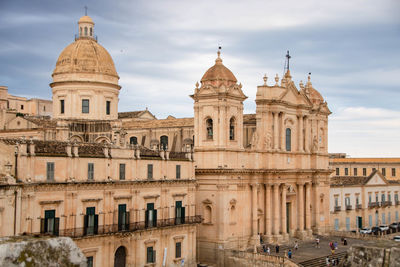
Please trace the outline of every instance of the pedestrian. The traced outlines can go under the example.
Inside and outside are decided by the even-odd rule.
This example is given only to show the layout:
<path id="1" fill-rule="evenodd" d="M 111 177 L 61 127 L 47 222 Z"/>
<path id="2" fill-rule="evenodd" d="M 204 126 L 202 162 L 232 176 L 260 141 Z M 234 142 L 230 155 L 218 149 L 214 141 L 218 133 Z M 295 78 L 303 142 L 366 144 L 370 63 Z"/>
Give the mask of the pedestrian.
<path id="1" fill-rule="evenodd" d="M 338 249 L 338 244 L 336 240 L 334 243 L 334 248 L 335 250 Z"/>
<path id="2" fill-rule="evenodd" d="M 341 237 L 341 241 L 344 246 L 344 237 Z"/>
<path id="3" fill-rule="evenodd" d="M 288 258 L 291 259 L 292 257 L 292 253 L 291 249 L 289 249 L 288 254 Z"/>
<path id="4" fill-rule="evenodd" d="M 335 259 L 333 257 L 331 261 L 333 267 L 334 266 L 337 265 L 335 263 Z"/>
<path id="5" fill-rule="evenodd" d="M 346 247 L 347 245 L 347 239 L 345 237 L 343 242 Z"/>
<path id="6" fill-rule="evenodd" d="M 319 243 L 320 245 L 320 240 L 317 236 L 316 241 L 316 247 L 319 248 L 320 247 Z"/>
<path id="7" fill-rule="evenodd" d="M 330 264 L 330 260 L 328 255 L 325 260 L 326 262 L 326 266 L 329 266 Z"/>
<path id="8" fill-rule="evenodd" d="M 266 253 L 267 252 L 266 245 L 267 244 L 263 244 L 263 252 Z"/>
<path id="9" fill-rule="evenodd" d="M 339 258 L 336 258 L 336 262 L 338 266 L 339 264 Z"/>
<path id="10" fill-rule="evenodd" d="M 270 255 L 270 247 L 267 247 L 267 254 Z"/>
<path id="11" fill-rule="evenodd" d="M 276 253 L 279 253 L 279 246 L 278 243 L 275 247 Z"/>
<path id="12" fill-rule="evenodd" d="M 260 244 L 264 243 L 263 242 L 262 236 L 263 235 L 259 234 L 260 240 Z"/>
<path id="13" fill-rule="evenodd" d="M 296 239 L 294 246 L 294 247 L 297 252 L 298 247 L 298 243 Z"/>

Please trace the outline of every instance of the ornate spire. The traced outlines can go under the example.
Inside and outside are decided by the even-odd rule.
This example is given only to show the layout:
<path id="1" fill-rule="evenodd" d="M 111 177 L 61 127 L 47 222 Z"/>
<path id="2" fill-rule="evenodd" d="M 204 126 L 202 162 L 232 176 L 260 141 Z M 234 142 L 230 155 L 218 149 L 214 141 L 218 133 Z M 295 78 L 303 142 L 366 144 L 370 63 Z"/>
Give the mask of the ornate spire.
<path id="1" fill-rule="evenodd" d="M 279 83 L 279 77 L 277 73 L 275 77 L 275 82 L 276 82 L 275 86 L 279 86 L 278 81 Z"/>
<path id="2" fill-rule="evenodd" d="M 217 58 L 215 62 L 217 63 L 215 64 L 222 64 L 222 59 L 220 57 L 222 47 L 220 45 L 218 48 L 217 56 L 218 54 Z"/>
<path id="3" fill-rule="evenodd" d="M 268 85 L 267 84 L 267 80 L 268 78 L 266 74 L 265 74 L 263 78 L 264 82 L 264 86 Z"/>

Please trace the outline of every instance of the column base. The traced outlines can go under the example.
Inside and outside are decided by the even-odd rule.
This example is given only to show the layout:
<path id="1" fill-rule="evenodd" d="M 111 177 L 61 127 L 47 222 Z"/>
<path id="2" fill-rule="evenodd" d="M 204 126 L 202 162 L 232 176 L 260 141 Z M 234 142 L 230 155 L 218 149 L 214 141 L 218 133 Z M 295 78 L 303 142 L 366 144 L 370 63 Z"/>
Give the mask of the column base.
<path id="1" fill-rule="evenodd" d="M 253 246 L 259 246 L 260 244 L 260 239 L 258 235 L 255 235 L 251 237 L 250 240 L 250 245 Z"/>
<path id="2" fill-rule="evenodd" d="M 310 230 L 297 230 L 296 235 L 296 237 L 302 240 L 304 240 L 312 238 L 312 231 Z"/>

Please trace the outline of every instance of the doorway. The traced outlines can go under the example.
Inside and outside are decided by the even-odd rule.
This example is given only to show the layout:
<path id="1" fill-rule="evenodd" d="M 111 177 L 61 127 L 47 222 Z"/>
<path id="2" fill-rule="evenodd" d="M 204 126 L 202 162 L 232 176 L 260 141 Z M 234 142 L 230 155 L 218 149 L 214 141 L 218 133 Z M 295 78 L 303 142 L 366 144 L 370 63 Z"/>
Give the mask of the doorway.
<path id="1" fill-rule="evenodd" d="M 290 233 L 290 223 L 291 217 L 290 218 L 291 211 L 290 213 L 291 209 L 291 203 L 286 203 L 286 232 L 289 233 Z"/>
<path id="2" fill-rule="evenodd" d="M 115 253 L 114 262 L 114 267 L 125 267 L 126 265 L 126 250 L 124 246 L 120 246 L 116 251 Z"/>

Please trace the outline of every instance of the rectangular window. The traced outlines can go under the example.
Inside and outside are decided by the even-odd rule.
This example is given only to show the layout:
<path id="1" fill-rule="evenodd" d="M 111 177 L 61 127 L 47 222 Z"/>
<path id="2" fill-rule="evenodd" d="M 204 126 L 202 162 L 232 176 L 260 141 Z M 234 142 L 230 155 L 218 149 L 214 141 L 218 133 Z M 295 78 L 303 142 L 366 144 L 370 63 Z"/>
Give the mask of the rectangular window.
<path id="1" fill-rule="evenodd" d="M 64 114 L 65 111 L 64 100 L 60 100 L 60 113 L 63 114 Z"/>
<path id="2" fill-rule="evenodd" d="M 147 247 L 147 263 L 155 263 L 156 261 L 156 251 L 152 249 L 154 248 L 152 247 Z"/>
<path id="3" fill-rule="evenodd" d="M 357 168 L 354 168 L 354 176 L 357 176 Z"/>
<path id="4" fill-rule="evenodd" d="M 379 197 L 377 192 L 376 194 L 376 201 L 378 204 L 379 201 Z"/>
<path id="5" fill-rule="evenodd" d="M 181 165 L 176 165 L 176 178 L 179 179 L 181 178 Z"/>
<path id="6" fill-rule="evenodd" d="M 371 203 L 372 201 L 372 195 L 370 194 L 369 193 L 368 198 L 369 202 L 367 203 Z"/>
<path id="7" fill-rule="evenodd" d="M 348 173 L 348 168 L 345 168 L 345 174 L 347 177 Z"/>
<path id="8" fill-rule="evenodd" d="M 41 227 L 40 231 L 41 233 L 45 233 L 53 235 L 58 235 L 59 231 L 59 218 L 56 218 L 55 215 L 56 211 L 54 210 L 45 210 L 44 217 L 44 219 L 41 219 L 40 224 L 41 222 Z"/>
<path id="9" fill-rule="evenodd" d="M 339 219 L 335 219 L 334 222 L 334 227 L 336 231 L 339 231 Z"/>
<path id="10" fill-rule="evenodd" d="M 385 213 L 382 213 L 382 224 L 386 224 L 386 220 Z"/>
<path id="11" fill-rule="evenodd" d="M 345 205 L 348 206 L 350 205 L 350 197 L 345 197 Z"/>
<path id="12" fill-rule="evenodd" d="M 98 216 L 95 212 L 95 207 L 87 207 L 86 210 L 86 215 L 84 215 L 84 234 L 86 235 L 90 235 L 97 234 L 98 230 Z"/>
<path id="13" fill-rule="evenodd" d="M 82 113 L 89 113 L 89 99 L 82 99 Z"/>
<path id="14" fill-rule="evenodd" d="M 93 180 L 94 178 L 94 163 L 88 163 L 88 180 Z"/>
<path id="15" fill-rule="evenodd" d="M 359 196 L 356 196 L 356 205 L 359 205 Z"/>
<path id="16" fill-rule="evenodd" d="M 181 242 L 176 242 L 175 251 L 175 258 L 181 258 Z"/>
<path id="17" fill-rule="evenodd" d="M 336 168 L 336 176 L 339 176 L 340 173 L 339 168 Z"/>
<path id="18" fill-rule="evenodd" d="M 392 193 L 388 192 L 388 201 L 391 202 L 391 194 Z"/>
<path id="19" fill-rule="evenodd" d="M 24 105 L 21 105 L 21 110 L 25 109 L 24 108 Z"/>
<path id="20" fill-rule="evenodd" d="M 118 229 L 119 231 L 123 231 L 128 230 L 129 226 L 129 212 L 126 211 L 126 204 L 119 204 L 118 207 Z"/>
<path id="21" fill-rule="evenodd" d="M 369 218 L 369 227 L 372 227 L 372 215 L 369 215 L 368 220 Z"/>
<path id="22" fill-rule="evenodd" d="M 47 162 L 47 171 L 46 169 L 47 177 L 47 181 L 54 181 L 54 162 Z"/>
<path id="23" fill-rule="evenodd" d="M 87 266 L 88 267 L 93 267 L 94 266 L 93 257 L 94 256 L 91 256 L 86 258 Z"/>
<path id="24" fill-rule="evenodd" d="M 336 207 L 340 206 L 338 204 L 338 197 L 335 197 L 335 207 Z"/>
<path id="25" fill-rule="evenodd" d="M 110 113 L 111 101 L 106 101 L 106 115 L 110 115 Z"/>
<path id="26" fill-rule="evenodd" d="M 385 176 L 386 176 L 386 168 L 382 168 L 382 175 Z"/>
<path id="27" fill-rule="evenodd" d="M 154 209 L 154 203 L 147 203 L 147 208 L 145 212 L 145 226 L 146 228 L 151 227 L 156 227 L 157 225 L 157 211 L 158 210 Z"/>
<path id="28" fill-rule="evenodd" d="M 363 176 L 366 176 L 367 175 L 366 170 L 366 168 L 363 168 Z"/>
<path id="29" fill-rule="evenodd" d="M 121 180 L 125 180 L 125 164 L 121 163 L 120 165 L 119 163 L 119 179 Z"/>
<path id="30" fill-rule="evenodd" d="M 396 175 L 396 170 L 397 169 L 393 168 L 391 170 L 392 173 L 392 177 L 395 177 Z"/>
<path id="31" fill-rule="evenodd" d="M 398 202 L 398 194 L 396 193 L 394 197 L 395 201 Z"/>
<path id="32" fill-rule="evenodd" d="M 397 223 L 399 220 L 399 216 L 398 211 L 395 211 L 395 219 Z"/>
<path id="33" fill-rule="evenodd" d="M 372 171 L 375 171 L 376 169 L 377 168 L 372 168 Z"/>
<path id="34" fill-rule="evenodd" d="M 350 218 L 348 217 L 346 217 L 346 231 L 350 231 Z"/>
<path id="35" fill-rule="evenodd" d="M 381 201 L 384 202 L 385 202 L 385 195 L 383 192 L 381 195 Z"/>
<path id="36" fill-rule="evenodd" d="M 185 219 L 185 207 L 182 207 L 182 201 L 176 201 L 175 206 L 175 224 L 180 224 L 184 223 Z"/>
<path id="37" fill-rule="evenodd" d="M 148 164 L 147 167 L 147 178 L 149 179 L 153 179 L 153 164 Z"/>
<path id="38" fill-rule="evenodd" d="M 379 224 L 379 214 L 377 213 L 375 213 L 375 226 L 378 226 Z"/>

